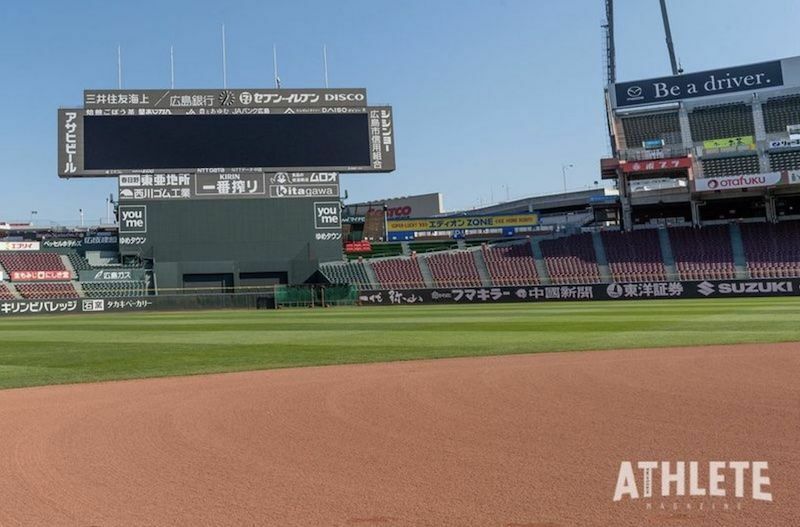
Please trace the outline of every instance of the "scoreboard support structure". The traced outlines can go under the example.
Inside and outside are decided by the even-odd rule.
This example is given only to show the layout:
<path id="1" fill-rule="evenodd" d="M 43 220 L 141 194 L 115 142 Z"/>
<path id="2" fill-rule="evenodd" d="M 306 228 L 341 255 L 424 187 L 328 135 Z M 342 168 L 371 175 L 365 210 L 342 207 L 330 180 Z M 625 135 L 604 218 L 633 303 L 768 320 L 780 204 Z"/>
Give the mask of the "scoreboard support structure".
<path id="1" fill-rule="evenodd" d="M 105 90 L 84 92 L 84 108 L 58 110 L 59 176 L 63 178 L 110 177 L 119 179 L 119 252 L 122 260 L 135 260 L 152 272 L 159 290 L 246 291 L 278 284 L 298 284 L 320 281 L 319 263 L 343 259 L 339 173 L 392 172 L 395 168 L 393 117 L 391 106 L 368 107 L 365 89 L 265 89 L 221 90 Z"/>

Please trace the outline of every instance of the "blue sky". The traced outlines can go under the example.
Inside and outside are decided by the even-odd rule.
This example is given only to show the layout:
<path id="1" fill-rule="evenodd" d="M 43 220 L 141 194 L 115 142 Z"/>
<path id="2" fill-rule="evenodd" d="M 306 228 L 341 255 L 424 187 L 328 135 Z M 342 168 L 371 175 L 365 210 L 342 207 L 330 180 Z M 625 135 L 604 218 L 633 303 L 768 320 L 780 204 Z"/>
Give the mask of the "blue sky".
<path id="1" fill-rule="evenodd" d="M 105 197 L 116 190 L 115 180 L 59 180 L 56 175 L 56 108 L 80 105 L 83 88 L 116 88 L 116 46 L 122 45 L 124 86 L 131 88 L 169 87 L 169 45 L 175 47 L 177 88 L 221 87 L 220 24 L 227 26 L 229 88 L 272 85 L 272 44 L 277 46 L 283 87 L 320 87 L 323 82 L 321 45 L 328 45 L 331 87 L 367 87 L 370 102 L 394 105 L 398 171 L 387 175 L 345 175 L 342 185 L 356 200 L 441 191 L 450 210 L 521 196 L 558 191 L 561 187 L 561 165 L 570 163 L 569 186 L 577 189 L 598 179 L 599 158 L 608 152 L 601 95 L 604 81 L 601 23 L 604 11 L 602 0 L 434 0 L 154 1 L 1 1 L 0 6 L 0 97 L 2 112 L 0 123 L 0 220 L 28 220 L 31 210 L 39 210 L 39 220 L 76 221 L 80 207 L 89 219 L 105 217 Z M 774 0 L 761 8 L 746 0 L 669 0 L 677 52 L 686 72 L 799 55 L 796 24 L 800 18 L 800 1 Z M 669 68 L 657 0 L 616 0 L 618 79 L 625 80 L 668 74 Z"/>

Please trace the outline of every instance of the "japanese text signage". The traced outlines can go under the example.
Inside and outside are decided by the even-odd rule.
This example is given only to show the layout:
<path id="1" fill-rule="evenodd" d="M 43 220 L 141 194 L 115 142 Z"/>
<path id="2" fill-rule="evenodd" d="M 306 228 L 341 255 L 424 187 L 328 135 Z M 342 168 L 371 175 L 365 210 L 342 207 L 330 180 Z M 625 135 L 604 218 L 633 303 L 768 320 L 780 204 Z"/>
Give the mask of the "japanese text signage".
<path id="1" fill-rule="evenodd" d="M 678 170 L 691 168 L 692 164 L 691 158 L 687 157 L 681 157 L 679 158 L 673 158 L 659 159 L 644 161 L 632 161 L 624 163 L 620 165 L 624 173 L 639 173 L 656 172 Z"/>
<path id="2" fill-rule="evenodd" d="M 367 102 L 366 89 L 257 89 L 225 89 L 221 90 L 201 89 L 161 90 L 84 90 L 84 109 L 142 108 L 161 109 L 205 109 L 230 107 L 245 108 L 301 108 L 348 107 L 365 107 Z"/>
<path id="3" fill-rule="evenodd" d="M 534 214 L 525 214 L 523 215 L 466 216 L 435 218 L 425 218 L 406 220 L 395 220 L 387 222 L 388 232 L 428 232 L 435 231 L 492 229 L 514 227 L 529 227 L 538 225 L 538 216 Z"/>

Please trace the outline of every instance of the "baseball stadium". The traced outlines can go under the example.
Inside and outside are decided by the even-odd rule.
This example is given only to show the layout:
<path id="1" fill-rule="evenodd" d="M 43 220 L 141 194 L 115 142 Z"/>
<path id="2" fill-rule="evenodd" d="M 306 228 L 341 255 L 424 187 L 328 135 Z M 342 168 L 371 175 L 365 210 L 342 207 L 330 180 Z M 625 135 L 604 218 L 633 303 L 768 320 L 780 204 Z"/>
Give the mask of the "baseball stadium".
<path id="1" fill-rule="evenodd" d="M 59 95 L 64 103 L 48 110 L 57 151 L 52 180 L 77 185 L 92 181 L 111 182 L 117 191 L 107 199 L 109 221 L 68 224 L 3 220 L 0 230 L 0 526 L 253 525 L 298 526 L 511 526 L 515 527 L 680 525 L 793 526 L 800 520 L 800 55 L 735 66 L 734 49 L 713 69 L 686 72 L 677 61 L 666 2 L 651 2 L 663 22 L 671 71 L 660 77 L 617 79 L 614 1 L 603 1 L 603 86 L 596 90 L 608 152 L 598 151 L 589 186 L 570 190 L 562 164 L 563 192 L 530 190 L 523 196 L 447 210 L 448 187 L 436 192 L 395 182 L 401 193 L 351 199 L 344 182 L 399 171 L 409 161 L 403 150 L 403 115 L 415 109 L 369 102 L 368 88 L 329 87 L 326 54 L 324 87 L 283 88 L 275 56 L 275 87 L 209 87 L 136 89 L 119 86 Z M 0 215 L 16 197 L 3 193 Z"/>

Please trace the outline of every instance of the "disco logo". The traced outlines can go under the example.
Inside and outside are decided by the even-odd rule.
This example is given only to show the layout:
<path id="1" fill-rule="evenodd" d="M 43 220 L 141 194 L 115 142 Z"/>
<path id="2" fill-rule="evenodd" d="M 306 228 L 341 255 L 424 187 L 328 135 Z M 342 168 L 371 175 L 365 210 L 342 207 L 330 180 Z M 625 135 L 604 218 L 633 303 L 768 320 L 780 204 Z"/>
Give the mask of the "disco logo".
<path id="1" fill-rule="evenodd" d="M 643 89 L 639 86 L 632 86 L 627 89 L 628 100 L 633 100 L 642 99 Z"/>
<path id="2" fill-rule="evenodd" d="M 609 297 L 613 299 L 617 299 L 622 297 L 624 292 L 623 288 L 620 284 L 616 283 L 611 283 L 607 288 L 607 293 Z"/>
<path id="3" fill-rule="evenodd" d="M 247 91 L 245 91 L 240 93 L 239 97 L 239 101 L 241 104 L 248 105 L 252 103 L 253 99 L 253 97 L 251 93 Z"/>
<path id="4" fill-rule="evenodd" d="M 709 296 L 715 292 L 715 287 L 711 282 L 705 281 L 698 284 L 698 292 L 704 296 Z"/>

